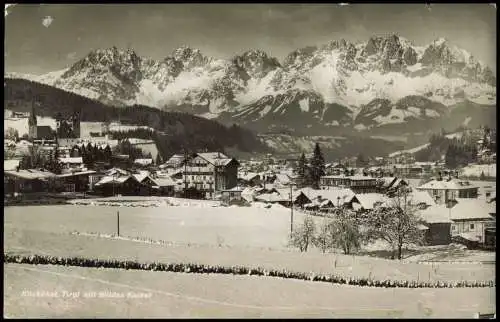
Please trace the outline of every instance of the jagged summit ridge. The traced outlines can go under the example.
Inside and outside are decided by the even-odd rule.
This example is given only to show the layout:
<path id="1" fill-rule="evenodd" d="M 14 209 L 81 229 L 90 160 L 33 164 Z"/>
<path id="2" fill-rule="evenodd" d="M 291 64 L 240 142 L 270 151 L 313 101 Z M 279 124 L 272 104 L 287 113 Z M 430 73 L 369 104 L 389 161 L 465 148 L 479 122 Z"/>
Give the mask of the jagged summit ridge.
<path id="1" fill-rule="evenodd" d="M 120 49 L 115 46 L 105 49 L 94 50 L 66 70 L 35 77 L 35 80 L 115 105 L 128 105 L 136 103 L 197 114 L 212 118 L 234 118 L 234 121 L 257 122 L 277 116 L 300 126 L 296 120 L 302 118 L 333 126 L 348 125 L 347 119 L 351 117 L 351 125 L 362 118 L 367 127 L 379 124 L 405 123 L 408 118 L 431 118 L 442 114 L 442 108 L 428 107 L 427 113 L 416 111 L 426 107 L 407 105 L 412 112 L 401 113 L 396 110 L 400 101 L 413 102 L 405 97 L 425 97 L 426 106 L 453 106 L 461 102 L 470 101 L 484 105 L 496 104 L 496 80 L 490 68 L 478 61 L 468 52 L 455 46 L 442 37 L 425 46 L 416 46 L 409 40 L 397 34 L 391 34 L 371 36 L 367 41 L 354 43 L 345 39 L 333 40 L 320 46 L 309 46 L 292 51 L 281 62 L 260 49 L 250 49 L 227 60 L 213 58 L 190 46 L 182 46 L 174 50 L 163 59 L 157 60 L 141 56 L 131 49 Z M 370 122 L 366 121 L 367 116 L 374 117 Z"/>

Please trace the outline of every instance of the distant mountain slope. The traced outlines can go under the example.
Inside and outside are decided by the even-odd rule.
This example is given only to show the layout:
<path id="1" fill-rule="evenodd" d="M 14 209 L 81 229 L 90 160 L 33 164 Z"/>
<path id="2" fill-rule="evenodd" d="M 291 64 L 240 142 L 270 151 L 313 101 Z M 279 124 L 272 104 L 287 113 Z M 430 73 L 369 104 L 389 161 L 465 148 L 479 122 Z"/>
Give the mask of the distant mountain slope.
<path id="1" fill-rule="evenodd" d="M 123 108 L 112 107 L 91 99 L 50 86 L 22 79 L 6 79 L 4 86 L 4 109 L 16 111 L 30 111 L 32 98 L 36 97 L 37 106 L 36 111 L 38 116 L 54 118 L 59 112 L 63 115 L 70 115 L 76 110 L 80 113 L 81 121 L 90 122 L 103 122 L 120 121 L 127 124 L 149 126 L 157 131 L 156 139 L 161 141 L 165 148 L 164 155 L 178 153 L 184 148 L 192 151 L 197 150 L 221 150 L 225 148 L 232 147 L 245 151 L 256 152 L 266 152 L 270 149 L 260 142 L 252 132 L 237 126 L 227 127 L 214 121 L 183 113 L 167 112 L 145 106 L 135 105 Z"/>
<path id="2" fill-rule="evenodd" d="M 390 34 L 382 37 L 375 36 L 362 43 L 352 43 L 343 39 L 331 41 L 321 46 L 306 47 L 293 51 L 281 62 L 260 50 L 253 49 L 227 60 L 206 57 L 200 50 L 188 47 L 179 47 L 161 61 L 139 56 L 134 50 L 121 50 L 115 47 L 95 50 L 67 69 L 39 76 L 28 75 L 24 77 L 89 97 L 108 104 L 123 106 L 140 104 L 168 110 L 185 112 L 228 123 L 244 124 L 258 131 L 283 129 L 302 135 L 327 135 L 348 132 L 372 135 L 389 134 L 405 129 L 407 133 L 420 132 L 423 126 L 435 132 L 444 124 L 452 130 L 463 123 L 482 124 L 496 115 L 496 80 L 490 68 L 477 60 L 469 53 L 440 38 L 425 46 L 417 46 L 401 36 Z"/>

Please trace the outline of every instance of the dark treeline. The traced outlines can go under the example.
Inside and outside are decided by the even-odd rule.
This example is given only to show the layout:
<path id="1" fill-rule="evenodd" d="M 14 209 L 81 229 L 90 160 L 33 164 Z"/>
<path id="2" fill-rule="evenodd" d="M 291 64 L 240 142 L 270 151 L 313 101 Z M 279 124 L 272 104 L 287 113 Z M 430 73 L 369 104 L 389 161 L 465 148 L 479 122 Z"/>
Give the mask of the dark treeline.
<path id="1" fill-rule="evenodd" d="M 59 115 L 68 116 L 76 112 L 80 113 L 80 120 L 84 122 L 106 122 L 119 121 L 126 124 L 152 127 L 156 132 L 152 138 L 157 142 L 162 157 L 179 152 L 183 149 L 192 150 L 206 149 L 211 150 L 220 150 L 227 146 L 246 152 L 267 152 L 268 148 L 258 140 L 254 133 L 235 125 L 227 127 L 217 122 L 192 115 L 176 112 L 167 112 L 151 107 L 139 105 L 124 107 L 112 107 L 91 99 L 50 86 L 22 79 L 6 79 L 4 88 L 5 108 L 18 111 L 30 111 L 32 99 L 37 101 L 36 115 L 54 118 Z"/>
<path id="2" fill-rule="evenodd" d="M 432 135 L 429 140 L 429 145 L 425 148 L 415 153 L 415 157 L 416 161 L 439 161 L 444 155 L 446 167 L 451 168 L 455 168 L 467 165 L 467 164 L 477 162 L 478 149 L 489 149 L 496 152 L 496 144 L 490 133 L 494 133 L 494 131 L 486 130 L 484 134 L 471 133 L 463 132 L 462 137 L 447 138 L 445 132 L 441 130 L 441 133 Z M 479 139 L 483 140 L 483 144 L 478 144 Z"/>

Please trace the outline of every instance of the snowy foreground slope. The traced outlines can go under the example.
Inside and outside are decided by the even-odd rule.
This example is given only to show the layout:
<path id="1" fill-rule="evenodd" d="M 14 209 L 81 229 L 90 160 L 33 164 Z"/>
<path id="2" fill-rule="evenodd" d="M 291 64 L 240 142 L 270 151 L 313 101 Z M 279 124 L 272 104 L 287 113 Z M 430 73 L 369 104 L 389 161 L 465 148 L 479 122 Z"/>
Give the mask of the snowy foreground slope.
<path id="1" fill-rule="evenodd" d="M 440 263 L 433 265 L 388 260 L 363 256 L 347 256 L 340 254 L 323 254 L 317 251 L 302 253 L 285 247 L 289 226 L 289 209 L 278 207 L 215 207 L 218 203 L 170 198 L 157 198 L 163 200 L 157 207 L 53 206 L 6 207 L 4 217 L 5 251 L 9 253 L 115 259 L 122 260 L 199 263 L 210 265 L 262 267 L 267 269 L 340 274 L 345 276 L 419 280 L 488 280 L 494 277 L 494 265 Z M 5 315 L 11 317 L 51 316 L 66 317 L 248 317 L 472 317 L 476 312 L 489 313 L 495 310 L 494 288 L 427 289 L 369 288 L 252 276 L 212 275 L 83 268 L 17 264 L 5 264 Z M 70 297 L 38 297 L 22 296 L 22 291 L 35 291 L 33 284 L 39 289 L 74 295 Z M 116 211 L 120 212 L 120 237 L 112 236 L 116 231 Z M 101 298 L 83 297 L 86 292 L 102 292 Z M 295 222 L 300 223 L 303 218 L 300 213 L 295 213 Z M 157 244 L 154 240 L 171 241 L 167 244 Z M 143 242 L 128 237 L 142 237 Z"/>
<path id="2" fill-rule="evenodd" d="M 4 315 L 8 317 L 64 317 L 155 318 L 177 317 L 252 318 L 308 318 L 312 317 L 353 318 L 411 318 L 440 317 L 472 318 L 476 312 L 489 313 L 495 311 L 495 290 L 491 288 L 459 289 L 397 289 L 365 288 L 250 276 L 205 275 L 117 270 L 102 270 L 71 267 L 32 266 L 7 263 L 4 267 L 5 276 Z M 41 289 L 61 293 L 72 294 L 72 297 L 45 298 L 21 297 L 22 291 L 33 290 L 33 284 Z M 96 292 L 96 298 L 84 297 L 88 292 Z"/>

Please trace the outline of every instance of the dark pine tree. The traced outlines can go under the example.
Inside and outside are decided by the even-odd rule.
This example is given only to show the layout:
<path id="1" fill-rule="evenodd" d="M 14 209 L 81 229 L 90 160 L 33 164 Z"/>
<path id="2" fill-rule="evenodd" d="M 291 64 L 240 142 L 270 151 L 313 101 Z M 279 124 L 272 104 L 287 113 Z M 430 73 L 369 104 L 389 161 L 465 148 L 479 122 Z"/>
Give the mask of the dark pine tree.
<path id="1" fill-rule="evenodd" d="M 102 161 L 100 157 L 99 149 L 96 143 L 93 147 L 92 152 L 92 156 L 94 161 L 98 161 L 96 162 Z"/>
<path id="2" fill-rule="evenodd" d="M 105 149 L 104 150 L 104 161 L 108 163 L 111 163 L 112 157 L 112 151 L 109 145 L 106 145 Z"/>
<path id="3" fill-rule="evenodd" d="M 446 152 L 445 157 L 445 164 L 447 168 L 451 169 L 455 169 L 457 166 L 457 150 L 455 145 L 454 144 L 450 144 Z"/>
<path id="4" fill-rule="evenodd" d="M 84 144 L 82 144 L 81 150 L 82 160 L 84 164 L 87 164 L 88 162 L 87 156 L 87 152 L 86 148 Z"/>
<path id="5" fill-rule="evenodd" d="M 90 142 L 89 142 L 86 149 L 87 157 L 87 161 L 89 165 L 93 165 L 95 161 L 94 157 L 93 156 L 93 152 L 94 150 Z"/>
<path id="6" fill-rule="evenodd" d="M 310 164 L 310 176 L 312 187 L 315 189 L 319 189 L 320 178 L 325 175 L 325 161 L 321 151 L 318 143 L 316 143 L 313 154 Z"/>
<path id="7" fill-rule="evenodd" d="M 298 161 L 297 168 L 297 176 L 298 174 L 297 181 L 297 185 L 300 187 L 298 188 L 303 187 L 308 185 L 308 177 L 309 171 L 306 158 L 304 153 L 302 153 L 302 154 Z"/>
<path id="8" fill-rule="evenodd" d="M 161 165 L 162 163 L 162 159 L 159 152 L 158 154 L 157 152 L 155 163 L 157 165 Z"/>

